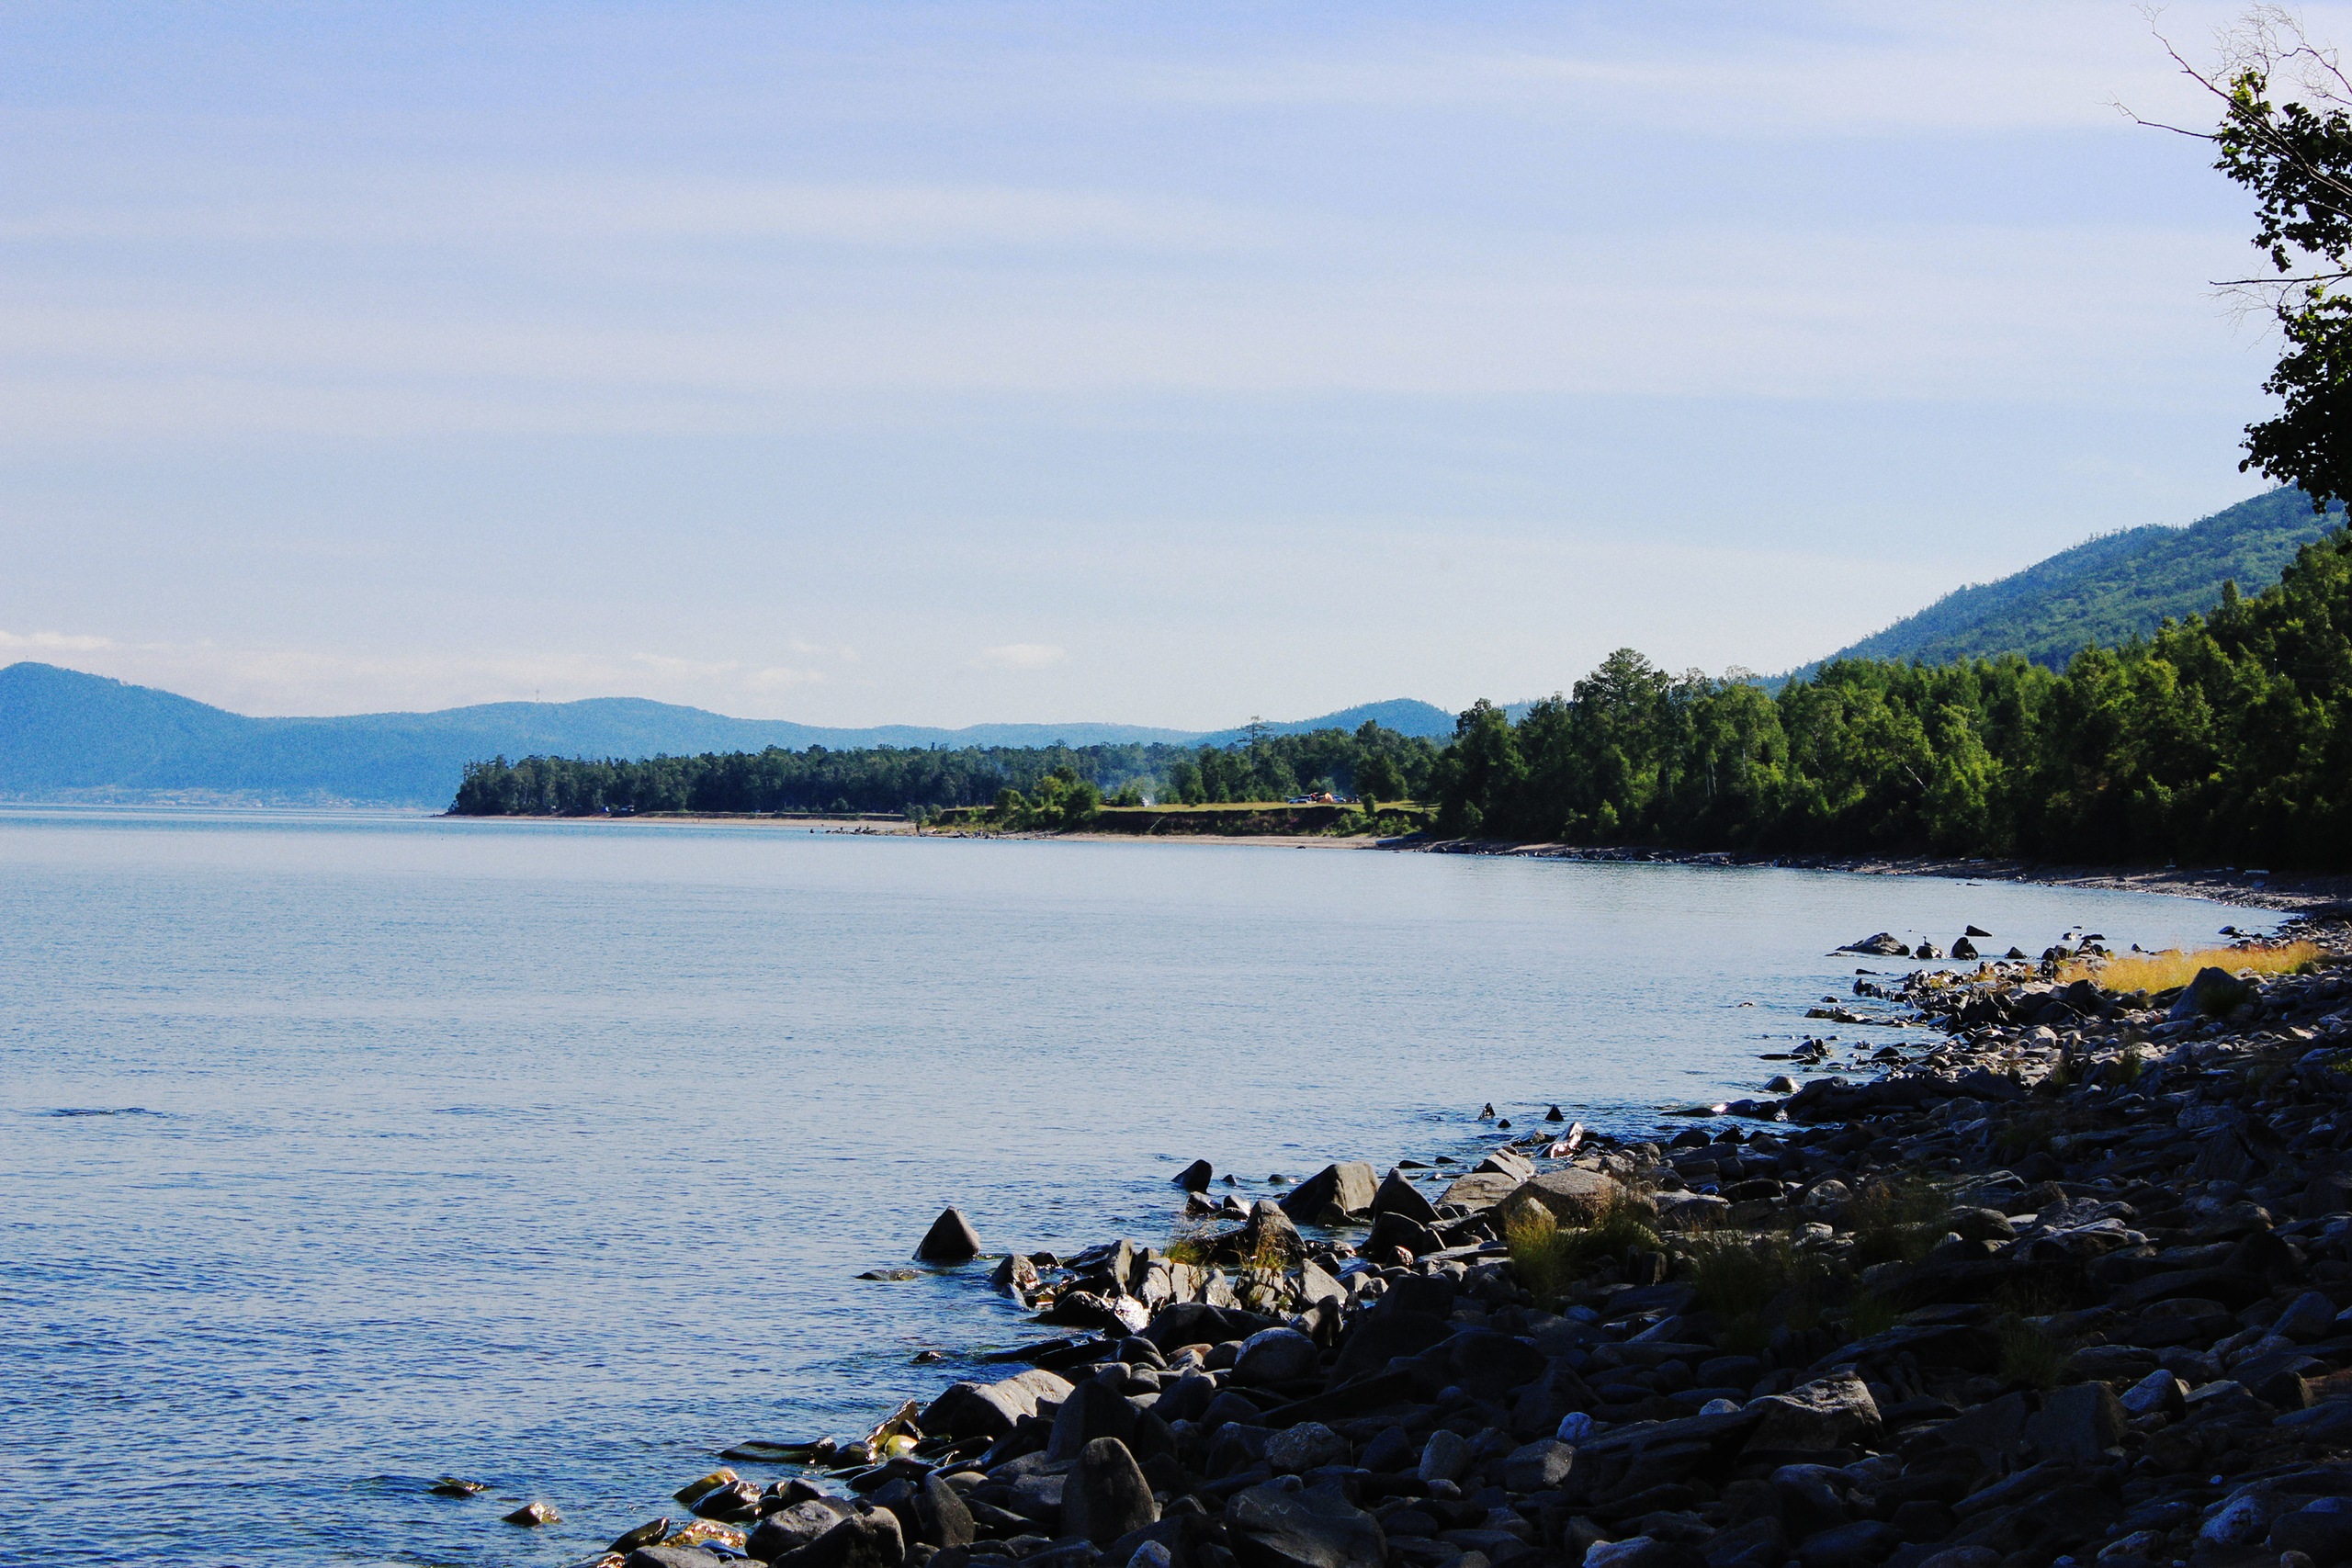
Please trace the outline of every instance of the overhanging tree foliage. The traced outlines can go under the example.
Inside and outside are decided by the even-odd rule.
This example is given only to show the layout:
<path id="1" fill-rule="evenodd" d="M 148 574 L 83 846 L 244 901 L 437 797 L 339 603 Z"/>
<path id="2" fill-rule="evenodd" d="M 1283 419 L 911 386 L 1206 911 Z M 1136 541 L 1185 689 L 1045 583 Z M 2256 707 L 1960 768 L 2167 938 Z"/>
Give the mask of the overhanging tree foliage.
<path id="1" fill-rule="evenodd" d="M 2279 414 L 2246 427 L 2245 468 L 2301 487 L 2321 509 L 2331 500 L 2352 499 L 2352 85 L 2335 51 L 2311 41 L 2290 13 L 2267 6 L 2256 7 L 2223 41 L 2220 69 L 2201 71 L 2166 45 L 2176 62 L 2222 105 L 2220 125 L 2211 132 L 2181 131 L 2214 144 L 2217 168 L 2254 194 L 2258 213 L 2254 243 L 2271 265 L 2268 275 L 2224 282 L 2260 299 L 2279 326 L 2286 348 L 2264 389 L 2281 400 Z"/>

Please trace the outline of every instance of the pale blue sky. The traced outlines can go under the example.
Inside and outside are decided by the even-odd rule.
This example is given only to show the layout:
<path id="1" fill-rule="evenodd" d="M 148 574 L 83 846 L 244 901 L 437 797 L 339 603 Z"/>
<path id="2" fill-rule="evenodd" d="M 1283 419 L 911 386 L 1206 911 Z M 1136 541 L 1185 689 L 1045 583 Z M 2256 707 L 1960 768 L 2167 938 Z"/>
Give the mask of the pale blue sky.
<path id="1" fill-rule="evenodd" d="M 2234 468 L 2270 345 L 2206 286 L 2247 265 L 2245 204 L 2190 142 L 2130 127 L 2109 104 L 2203 119 L 2132 6 L 2103 3 L 1942 6 L 9 6 L 0 18 L 0 659 L 45 658 L 260 712 L 336 712 L 541 695 L 637 694 L 820 723 L 1108 719 L 1201 727 L 1408 694 L 1452 705 L 1551 692 L 1627 642 L 1670 666 L 1782 668 L 2103 529 L 2199 517 L 2262 487 Z M 2176 5 L 2163 26 L 2194 51 L 2232 9 Z M 2352 40 L 2352 7 L 2309 8 L 2314 32 Z"/>

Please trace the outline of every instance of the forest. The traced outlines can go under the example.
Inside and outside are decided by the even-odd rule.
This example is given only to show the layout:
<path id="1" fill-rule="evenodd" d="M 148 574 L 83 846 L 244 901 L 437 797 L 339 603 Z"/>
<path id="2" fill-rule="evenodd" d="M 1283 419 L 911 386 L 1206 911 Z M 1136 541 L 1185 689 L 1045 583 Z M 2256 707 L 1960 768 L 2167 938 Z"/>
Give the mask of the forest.
<path id="1" fill-rule="evenodd" d="M 468 816 L 699 813 L 861 812 L 924 816 L 945 807 L 1012 804 L 1004 795 L 1085 800 L 1068 786 L 1083 783 L 1098 800 L 1199 804 L 1275 799 L 1317 790 L 1393 800 L 1423 796 L 1430 787 L 1441 750 L 1435 744 L 1366 722 L 1352 732 L 1332 729 L 1294 734 L 1254 733 L 1230 748 L 1130 743 L 1083 747 L 928 749 L 783 750 L 624 761 L 531 757 L 512 764 L 503 758 L 468 765 L 450 811 Z"/>
<path id="2" fill-rule="evenodd" d="M 1937 664 L 1845 659 L 1772 692 L 1751 678 L 1667 673 L 1628 649 L 1516 721 L 1484 700 L 1462 714 L 1446 747 L 1379 728 L 1253 736 L 1229 748 L 1130 744 L 1079 748 L 767 751 L 631 761 L 502 760 L 470 765 L 451 810 L 460 815 L 831 811 L 925 814 L 945 807 L 999 805 L 1008 824 L 1074 826 L 1101 803 L 1268 801 L 1311 790 L 1434 803 L 1442 836 L 1749 852 L 2007 856 L 2080 863 L 2193 863 L 2352 870 L 2352 539 L 2340 528 L 2303 548 L 2275 586 L 2247 598 L 2228 584 L 2215 607 L 2115 647 L 2083 649 L 2060 671 L 2013 656 Z"/>
<path id="3" fill-rule="evenodd" d="M 2333 870 L 2352 869 L 2352 539 L 2340 528 L 2301 549 L 2277 585 L 2248 598 L 2226 583 L 2217 606 L 2116 647 L 2086 649 L 2056 672 L 2015 657 L 1932 664 L 1840 660 L 1772 694 L 1747 680 L 1671 675 L 1621 649 L 1566 694 L 1537 703 L 1516 725 L 1484 702 L 1463 714 L 1433 782 L 1441 832 L 1463 836 L 1713 849 L 1849 853 L 1913 852 L 2085 863 L 2188 863 Z"/>

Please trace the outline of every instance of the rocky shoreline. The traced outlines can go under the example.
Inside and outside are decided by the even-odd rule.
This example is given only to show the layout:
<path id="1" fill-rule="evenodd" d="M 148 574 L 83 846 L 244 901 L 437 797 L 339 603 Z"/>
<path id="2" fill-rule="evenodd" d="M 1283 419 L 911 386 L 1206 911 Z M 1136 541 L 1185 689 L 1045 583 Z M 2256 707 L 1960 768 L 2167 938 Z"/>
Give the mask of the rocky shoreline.
<path id="1" fill-rule="evenodd" d="M 1406 851 L 1613 863 L 1662 863 L 1714 866 L 1770 866 L 1878 875 L 1929 876 L 1973 882 L 2008 882 L 2160 894 L 2335 919 L 2352 918 L 2352 875 L 2273 872 L 2262 869 L 2073 865 L 2027 861 L 1916 856 L 1871 856 L 1688 851 L 1639 847 L 1587 847 L 1551 842 L 1418 838 L 1384 841 L 1379 847 Z"/>
<path id="2" fill-rule="evenodd" d="M 1204 1164 L 1185 1171 L 1177 1239 L 1159 1248 L 1117 1240 L 1072 1257 L 1006 1256 L 991 1277 L 1057 1335 L 996 1357 L 1007 1373 L 904 1404 L 857 1444 L 730 1449 L 730 1462 L 794 1468 L 765 1487 L 723 1468 L 680 1489 L 678 1513 L 620 1537 L 598 1568 L 709 1568 L 741 1560 L 801 1568 L 2030 1568 L 2057 1563 L 2302 1568 L 2352 1558 L 2352 930 L 2316 922 L 2296 931 L 2323 954 L 2310 972 L 2245 979 L 2211 969 L 2177 995 L 2057 984 L 2049 959 L 1857 977 L 1849 1016 L 1932 1030 L 1931 1044 L 1880 1047 L 1861 1060 L 1878 1074 L 1775 1078 L 1775 1098 L 1696 1108 L 1647 1138 L 1591 1135 L 1562 1120 L 1509 1128 L 1476 1166 L 1340 1163 L 1250 1204 Z M 934 1265 L 980 1267 L 978 1239 L 951 1210 L 922 1248 Z M 1816 1071 L 1830 1046 L 1809 1041 L 1788 1065 Z"/>

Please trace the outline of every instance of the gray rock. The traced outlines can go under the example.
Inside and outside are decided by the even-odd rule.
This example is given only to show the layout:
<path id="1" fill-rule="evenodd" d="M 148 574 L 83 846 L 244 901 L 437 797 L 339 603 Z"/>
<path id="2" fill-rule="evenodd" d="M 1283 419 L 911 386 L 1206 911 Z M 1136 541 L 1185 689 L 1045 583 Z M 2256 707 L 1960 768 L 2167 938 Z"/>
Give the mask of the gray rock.
<path id="1" fill-rule="evenodd" d="M 1785 1393 L 1756 1401 L 1751 1408 L 1761 1408 L 1762 1419 L 1748 1442 L 1755 1449 L 1820 1450 L 1842 1446 L 1848 1438 L 1875 1430 L 1881 1426 L 1881 1416 L 1863 1381 L 1849 1370 L 1817 1380 Z"/>
<path id="2" fill-rule="evenodd" d="M 1072 1389 L 1057 1412 L 1046 1450 L 1046 1461 L 1057 1463 L 1077 1460 L 1089 1444 L 1103 1437 L 1118 1438 L 1123 1444 L 1134 1438 L 1138 1411 L 1122 1393 L 1103 1382 L 1090 1379 Z"/>
<path id="3" fill-rule="evenodd" d="M 967 1545 L 975 1538 L 974 1519 L 960 1492 L 933 1472 L 916 1483 L 910 1505 L 912 1538 L 944 1548 Z M 901 1516 L 902 1524 L 910 1523 L 905 1515 Z"/>
<path id="4" fill-rule="evenodd" d="M 1295 1289 L 1300 1306 L 1303 1310 L 1322 1300 L 1342 1304 L 1347 1298 L 1346 1287 L 1309 1258 L 1301 1262 Z"/>
<path id="5" fill-rule="evenodd" d="M 1984 1546 L 1964 1545 L 1944 1549 L 1920 1561 L 1916 1568 L 2000 1568 L 2002 1558 L 2000 1553 Z"/>
<path id="6" fill-rule="evenodd" d="M 1560 1224 L 1577 1226 L 1588 1225 L 1614 1208 L 1642 1206 L 1625 1186 L 1600 1172 L 1570 1167 L 1525 1179 L 1504 1201 L 1505 1210 L 1528 1200 L 1542 1204 Z"/>
<path id="7" fill-rule="evenodd" d="M 1300 1183 L 1280 1201 L 1280 1207 L 1296 1223 L 1315 1223 L 1328 1204 L 1351 1215 L 1371 1209 L 1376 1190 L 1376 1178 L 1369 1163 L 1351 1161 L 1332 1164 Z"/>
<path id="8" fill-rule="evenodd" d="M 750 1533 L 745 1551 L 759 1560 L 773 1562 L 820 1538 L 854 1510 L 831 1498 L 804 1500 L 763 1517 Z"/>
<path id="9" fill-rule="evenodd" d="M 2026 1424 L 2026 1439 L 2046 1458 L 2082 1463 L 2096 1462 L 2120 1443 L 2128 1416 L 2114 1393 L 2103 1383 L 2090 1382 L 2057 1390 L 2044 1396 L 2042 1406 Z"/>
<path id="10" fill-rule="evenodd" d="M 1386 1257 L 1385 1248 L 1397 1247 L 1417 1258 L 1443 1249 L 1445 1244 L 1430 1226 L 1399 1213 L 1391 1212 L 1376 1216 L 1364 1246 L 1365 1253 L 1375 1258 Z"/>
<path id="11" fill-rule="evenodd" d="M 1172 1184 L 1188 1192 L 1204 1192 L 1212 1183 L 1214 1172 L 1211 1163 L 1204 1159 L 1197 1159 L 1170 1179 Z"/>
<path id="12" fill-rule="evenodd" d="M 1589 1547 L 1583 1560 L 1584 1568 L 1707 1568 L 1708 1560 L 1697 1546 L 1687 1542 L 1658 1538 L 1644 1534 Z"/>
<path id="13" fill-rule="evenodd" d="M 959 1210 L 950 1207 L 936 1219 L 914 1252 L 914 1257 L 921 1261 L 936 1264 L 950 1265 L 968 1262 L 981 1251 L 980 1240 L 967 1218 Z"/>
<path id="14" fill-rule="evenodd" d="M 2167 1415 L 2177 1415 L 2182 1410 L 2188 1387 L 2171 1371 L 2161 1369 L 2147 1375 L 2120 1397 L 2120 1404 L 2128 1416 L 2135 1418 L 2161 1411 Z"/>
<path id="15" fill-rule="evenodd" d="M 1842 946 L 1837 952 L 1873 956 L 1896 957 L 1906 957 L 1910 955 L 1910 948 L 1889 932 L 1883 931 Z"/>
<path id="16" fill-rule="evenodd" d="M 1785 1074 L 1773 1076 L 1764 1086 L 1767 1093 L 1787 1094 L 1795 1092 L 1799 1087 L 1792 1077 Z"/>
<path id="17" fill-rule="evenodd" d="M 1309 1420 L 1281 1431 L 1269 1440 L 1265 1457 L 1270 1467 L 1282 1475 L 1304 1473 L 1322 1466 L 1346 1464 L 1351 1456 L 1347 1440 L 1321 1423 Z"/>
<path id="18" fill-rule="evenodd" d="M 1072 1385 L 1057 1374 L 1042 1369 L 1032 1369 L 993 1383 L 957 1382 L 943 1393 L 918 1416 L 918 1424 L 925 1434 L 961 1438 L 1002 1436 L 1021 1417 L 1035 1415 L 1041 1400 L 1058 1404 L 1068 1398 Z"/>
<path id="19" fill-rule="evenodd" d="M 534 1528 L 561 1522 L 560 1514 L 551 1506 L 542 1502 L 533 1501 L 502 1517 L 502 1522 L 518 1526 Z M 462 1496 L 472 1494 L 455 1494 Z"/>
<path id="20" fill-rule="evenodd" d="M 2300 1343 L 2308 1343 L 2330 1337 L 2335 1333 L 2336 1310 L 2329 1296 L 2318 1292 L 2311 1292 L 2298 1297 L 2289 1304 L 2272 1326 L 2270 1332 Z"/>
<path id="21" fill-rule="evenodd" d="M 2327 1495 L 2273 1519 L 2267 1540 L 2270 1549 L 2278 1551 L 2301 1551 L 2319 1563 L 2340 1562 L 2352 1558 L 2352 1498 Z"/>
<path id="22" fill-rule="evenodd" d="M 1508 1491 L 1521 1494 L 1552 1490 L 1560 1486 L 1570 1473 L 1576 1450 L 1566 1443 L 1552 1439 L 1540 1439 L 1512 1450 L 1502 1462 L 1502 1483 Z"/>
<path id="23" fill-rule="evenodd" d="M 1379 1522 L 1336 1493 L 1320 1490 L 1288 1492 L 1262 1484 L 1238 1491 L 1227 1504 L 1227 1521 L 1233 1550 L 1244 1568 L 1386 1568 L 1386 1541 Z"/>
<path id="24" fill-rule="evenodd" d="M 1319 1353 L 1312 1339 L 1292 1328 L 1281 1327 L 1262 1330 L 1244 1341 L 1232 1368 L 1233 1380 L 1243 1386 L 1262 1387 L 1317 1377 L 1320 1371 Z"/>
<path id="25" fill-rule="evenodd" d="M 1866 1568 L 1888 1556 L 1900 1543 L 1900 1535 L 1890 1524 L 1877 1520 L 1859 1520 L 1841 1525 L 1808 1537 L 1798 1545 L 1798 1556 L 1804 1568 Z"/>
<path id="26" fill-rule="evenodd" d="M 1432 1432 L 1425 1442 L 1417 1470 L 1418 1476 L 1425 1483 L 1440 1481 L 1458 1481 L 1470 1465 L 1471 1450 L 1468 1439 L 1448 1428 L 1441 1427 Z"/>
<path id="27" fill-rule="evenodd" d="M 658 1542 L 669 1533 L 671 1523 L 670 1517 L 662 1517 L 633 1528 L 614 1540 L 606 1549 L 613 1552 L 627 1552 L 637 1548 Z"/>
<path id="28" fill-rule="evenodd" d="M 1374 1215 L 1396 1213 L 1424 1225 L 1434 1224 L 1438 1217 L 1434 1206 L 1400 1169 L 1392 1168 L 1375 1191 L 1370 1209 Z"/>
<path id="29" fill-rule="evenodd" d="M 1100 1547 L 1158 1521 L 1160 1514 L 1150 1486 L 1129 1450 L 1117 1438 L 1105 1437 L 1091 1440 L 1082 1449 L 1062 1494 L 1061 1525 L 1065 1534 L 1082 1536 Z"/>
<path id="30" fill-rule="evenodd" d="M 624 1561 L 623 1568 L 718 1568 L 721 1560 L 716 1553 L 703 1551 L 693 1546 L 674 1547 L 656 1544 L 633 1550 Z"/>
<path id="31" fill-rule="evenodd" d="M 1951 957 L 1956 961 L 1972 961 L 1980 958 L 1980 953 L 1970 937 L 1963 935 L 1954 941 L 1950 950 Z"/>
<path id="32" fill-rule="evenodd" d="M 1024 1255 L 1012 1254 L 1001 1260 L 990 1275 L 990 1286 L 999 1292 L 1016 1295 L 1023 1300 L 1037 1290 L 1040 1282 L 1038 1272 L 1031 1259 Z"/>
<path id="33" fill-rule="evenodd" d="M 2222 968 L 2210 966 L 2199 971 L 2169 1010 L 2169 1018 L 2174 1021 L 2224 1014 L 2238 1005 L 2250 993 L 2247 985 Z"/>
<path id="34" fill-rule="evenodd" d="M 1069 1472 L 1062 1470 L 1024 1472 L 1013 1484 L 1004 1505 L 1012 1512 L 1041 1526 L 1050 1534 L 1059 1534 L 1063 1506 L 1067 1493 Z"/>
<path id="35" fill-rule="evenodd" d="M 2015 1237 L 2015 1227 L 2009 1218 L 1998 1209 L 1977 1207 L 1953 1210 L 1946 1221 L 1947 1228 L 1962 1236 L 1964 1240 L 2005 1242 Z"/>
<path id="36" fill-rule="evenodd" d="M 1282 1268 L 1293 1267 L 1306 1255 L 1306 1246 L 1289 1216 L 1273 1199 L 1259 1199 L 1252 1204 L 1248 1219 L 1239 1230 L 1220 1240 L 1243 1260 L 1270 1261 Z"/>
<path id="37" fill-rule="evenodd" d="M 884 1509 L 849 1515 L 815 1540 L 774 1560 L 777 1568 L 900 1568 L 905 1559 L 904 1540 L 897 1517 Z"/>

